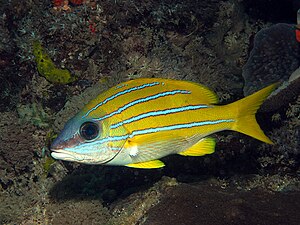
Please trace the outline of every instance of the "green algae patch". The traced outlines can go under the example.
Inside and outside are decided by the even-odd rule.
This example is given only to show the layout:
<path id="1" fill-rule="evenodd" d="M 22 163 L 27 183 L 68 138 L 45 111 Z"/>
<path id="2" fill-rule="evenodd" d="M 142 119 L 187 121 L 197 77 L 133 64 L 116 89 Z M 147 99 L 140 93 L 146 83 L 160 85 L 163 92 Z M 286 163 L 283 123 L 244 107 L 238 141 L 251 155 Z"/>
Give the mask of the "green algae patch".
<path id="1" fill-rule="evenodd" d="M 56 160 L 50 157 L 47 157 L 44 162 L 43 165 L 44 174 L 47 175 L 49 174 L 51 167 L 56 161 Z"/>
<path id="2" fill-rule="evenodd" d="M 33 44 L 33 52 L 37 64 L 37 68 L 41 76 L 45 77 L 50 83 L 65 84 L 70 83 L 76 80 L 76 77 L 72 76 L 70 72 L 66 69 L 61 69 L 57 68 L 51 59 L 45 51 L 40 42 L 38 41 L 34 41 Z"/>
<path id="3" fill-rule="evenodd" d="M 28 104 L 24 105 L 18 104 L 16 109 L 19 117 L 20 122 L 24 124 L 25 123 L 30 123 L 40 128 L 44 128 L 49 127 L 50 116 L 48 114 L 43 108 L 41 104 L 33 102 L 32 104 Z"/>

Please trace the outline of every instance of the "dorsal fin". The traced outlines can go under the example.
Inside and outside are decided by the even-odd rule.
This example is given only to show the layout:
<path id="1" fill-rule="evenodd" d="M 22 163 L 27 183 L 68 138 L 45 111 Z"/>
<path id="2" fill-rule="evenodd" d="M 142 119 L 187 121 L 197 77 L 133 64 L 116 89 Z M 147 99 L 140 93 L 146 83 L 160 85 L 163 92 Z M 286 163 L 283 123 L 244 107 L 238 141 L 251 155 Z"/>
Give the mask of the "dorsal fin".
<path id="1" fill-rule="evenodd" d="M 193 94 L 195 94 L 199 100 L 199 103 L 201 100 L 201 103 L 206 104 L 217 104 L 218 102 L 218 97 L 214 91 L 213 91 L 209 88 L 201 84 L 192 82 L 190 81 L 174 81 L 179 83 L 179 85 L 182 85 L 182 88 L 186 88 L 191 90 Z M 174 82 L 173 79 L 172 81 Z"/>
<path id="2" fill-rule="evenodd" d="M 152 80 L 162 83 L 164 88 L 169 89 L 174 89 L 174 88 L 178 89 L 182 89 L 191 91 L 200 103 L 205 104 L 217 104 L 218 102 L 218 97 L 215 92 L 214 92 L 207 87 L 201 84 L 196 83 L 189 81 L 176 80 L 166 79 L 151 79 L 148 78 L 144 79 L 139 79 L 134 81 L 148 82 Z M 157 86 L 157 88 L 161 88 L 163 86 Z"/>

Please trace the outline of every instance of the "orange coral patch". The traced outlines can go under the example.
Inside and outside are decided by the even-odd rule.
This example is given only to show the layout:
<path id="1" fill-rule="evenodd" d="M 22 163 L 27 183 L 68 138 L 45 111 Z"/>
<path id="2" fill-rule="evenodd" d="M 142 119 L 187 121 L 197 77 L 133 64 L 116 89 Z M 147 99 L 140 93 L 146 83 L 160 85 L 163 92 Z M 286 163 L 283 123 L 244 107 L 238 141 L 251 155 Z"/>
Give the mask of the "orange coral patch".
<path id="1" fill-rule="evenodd" d="M 54 6 L 55 7 L 63 6 L 64 2 L 63 0 L 54 0 L 52 1 Z"/>
<path id="2" fill-rule="evenodd" d="M 299 43 L 300 41 L 300 31 L 297 27 L 296 32 L 296 39 Z"/>

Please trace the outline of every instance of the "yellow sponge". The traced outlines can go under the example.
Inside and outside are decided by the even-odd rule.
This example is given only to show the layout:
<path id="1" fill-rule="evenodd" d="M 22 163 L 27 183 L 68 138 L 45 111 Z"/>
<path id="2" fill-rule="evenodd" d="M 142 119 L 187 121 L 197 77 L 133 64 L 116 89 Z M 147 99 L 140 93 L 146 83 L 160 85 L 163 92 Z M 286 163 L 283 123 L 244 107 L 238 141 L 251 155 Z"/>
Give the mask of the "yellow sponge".
<path id="1" fill-rule="evenodd" d="M 46 78 L 49 82 L 62 84 L 66 84 L 72 82 L 76 80 L 76 77 L 72 76 L 70 72 L 66 69 L 58 69 L 48 55 L 44 50 L 40 42 L 38 41 L 34 41 L 33 46 L 33 54 L 34 54 L 37 65 L 38 70 L 40 74 L 41 75 Z"/>

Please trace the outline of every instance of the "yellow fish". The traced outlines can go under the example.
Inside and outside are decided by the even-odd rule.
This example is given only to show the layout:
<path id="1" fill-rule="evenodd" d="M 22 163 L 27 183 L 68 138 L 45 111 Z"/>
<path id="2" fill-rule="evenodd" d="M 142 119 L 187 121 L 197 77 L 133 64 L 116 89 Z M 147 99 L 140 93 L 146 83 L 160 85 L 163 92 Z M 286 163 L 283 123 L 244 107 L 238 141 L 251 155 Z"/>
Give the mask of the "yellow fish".
<path id="1" fill-rule="evenodd" d="M 60 135 L 54 141 L 51 148 L 53 158 L 63 160 L 91 164 L 118 165 L 139 168 L 159 168 L 164 166 L 163 162 L 158 159 L 171 154 L 179 154 L 185 156 L 200 156 L 213 153 L 215 146 L 215 140 L 207 135 L 225 130 L 231 130 L 240 132 L 272 145 L 272 141 L 263 133 L 256 120 L 255 114 L 260 106 L 278 84 L 273 84 L 249 96 L 228 105 L 218 106 L 218 98 L 216 94 L 203 85 L 191 82 L 165 79 L 147 78 L 126 81 L 101 94 L 95 99 L 89 103 L 75 116 L 68 121 Z"/>

